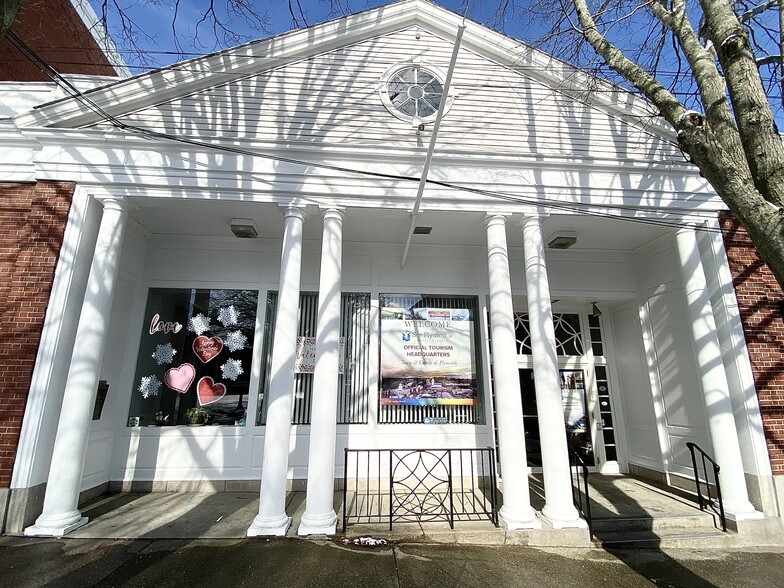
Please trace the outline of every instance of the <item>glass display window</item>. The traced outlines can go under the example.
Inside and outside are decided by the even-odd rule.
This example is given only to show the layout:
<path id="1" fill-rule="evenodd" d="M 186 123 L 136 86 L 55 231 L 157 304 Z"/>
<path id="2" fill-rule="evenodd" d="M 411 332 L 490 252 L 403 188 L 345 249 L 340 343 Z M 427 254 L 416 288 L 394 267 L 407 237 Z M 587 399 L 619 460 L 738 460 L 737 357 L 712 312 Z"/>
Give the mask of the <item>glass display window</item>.
<path id="1" fill-rule="evenodd" d="M 380 364 L 379 423 L 470 424 L 483 424 L 482 403 L 482 379 L 481 366 L 477 360 L 477 350 L 479 343 L 479 330 L 475 322 L 477 314 L 477 301 L 475 297 L 425 294 L 380 294 Z"/>
<path id="2" fill-rule="evenodd" d="M 344 292 L 341 297 L 340 328 L 340 363 L 338 381 L 338 399 L 337 424 L 365 424 L 368 419 L 369 376 L 370 293 Z M 310 424 L 313 400 L 313 385 L 316 357 L 315 353 L 318 309 L 318 292 L 300 292 L 292 415 L 292 424 Z M 267 396 L 271 375 L 271 362 L 277 311 L 278 292 L 270 291 L 267 296 L 263 343 L 264 352 L 261 367 L 262 375 L 259 392 L 257 425 L 266 425 Z"/>
<path id="3" fill-rule="evenodd" d="M 129 415 L 128 426 L 214 425 L 245 425 L 259 292 L 252 290 L 160 288 L 151 288 L 148 293 Z"/>

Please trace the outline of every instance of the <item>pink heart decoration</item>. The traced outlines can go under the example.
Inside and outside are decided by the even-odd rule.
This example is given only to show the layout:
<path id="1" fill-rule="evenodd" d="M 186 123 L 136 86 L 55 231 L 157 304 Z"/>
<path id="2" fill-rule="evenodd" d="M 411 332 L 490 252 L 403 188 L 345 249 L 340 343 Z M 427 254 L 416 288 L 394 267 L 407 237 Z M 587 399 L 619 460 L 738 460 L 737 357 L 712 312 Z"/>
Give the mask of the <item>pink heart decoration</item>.
<path id="1" fill-rule="evenodd" d="M 188 390 L 195 377 L 195 369 L 193 365 L 188 363 L 184 363 L 178 367 L 168 369 L 164 376 L 164 380 L 167 386 L 179 393 L 186 393 Z"/>
<path id="2" fill-rule="evenodd" d="M 204 406 L 216 402 L 225 396 L 226 392 L 226 386 L 221 383 L 215 383 L 211 377 L 207 376 L 202 378 L 198 381 L 197 388 L 197 396 L 199 405 Z"/>
<path id="3" fill-rule="evenodd" d="M 199 360 L 206 364 L 220 353 L 223 348 L 223 342 L 220 337 L 215 336 L 211 338 L 202 335 L 197 337 L 192 344 L 192 348 Z"/>

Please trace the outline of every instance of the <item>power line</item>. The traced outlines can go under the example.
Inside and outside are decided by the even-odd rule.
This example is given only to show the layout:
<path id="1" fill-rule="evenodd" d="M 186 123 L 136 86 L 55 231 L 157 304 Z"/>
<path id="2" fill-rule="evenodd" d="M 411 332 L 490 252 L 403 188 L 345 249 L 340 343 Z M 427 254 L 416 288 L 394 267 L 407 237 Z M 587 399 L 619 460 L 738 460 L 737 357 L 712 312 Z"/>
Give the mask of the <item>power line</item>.
<path id="1" fill-rule="evenodd" d="M 22 52 L 71 95 L 112 125 L 120 130 L 132 132 L 144 137 L 168 140 L 193 146 L 212 149 L 235 154 L 263 158 L 305 167 L 310 167 L 380 179 L 413 182 L 420 182 L 420 177 L 361 170 L 321 163 L 293 159 L 240 148 L 217 144 L 156 131 L 123 122 L 106 111 L 74 86 L 31 49 L 12 32 L 8 31 L 7 36 Z M 499 199 L 528 206 L 543 207 L 593 216 L 672 228 L 678 228 L 692 225 L 676 220 L 667 220 L 647 218 L 636 218 L 603 212 L 601 210 L 616 210 L 620 212 L 639 212 L 643 208 L 624 205 L 597 205 L 578 203 L 569 203 L 542 197 L 536 198 L 527 198 L 514 194 L 471 187 L 450 182 L 428 179 L 427 184 Z M 715 214 L 691 211 L 686 215 L 692 217 L 705 214 L 714 219 Z M 719 230 L 702 226 L 701 230 L 714 231 Z"/>

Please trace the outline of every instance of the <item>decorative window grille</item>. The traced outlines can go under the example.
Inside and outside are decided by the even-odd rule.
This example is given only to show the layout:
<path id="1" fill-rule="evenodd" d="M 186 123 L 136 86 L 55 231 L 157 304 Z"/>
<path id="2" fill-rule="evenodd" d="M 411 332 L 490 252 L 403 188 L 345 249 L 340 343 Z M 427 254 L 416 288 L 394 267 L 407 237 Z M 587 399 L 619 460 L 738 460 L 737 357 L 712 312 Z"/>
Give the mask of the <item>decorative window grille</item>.
<path id="1" fill-rule="evenodd" d="M 436 118 L 437 112 L 441 104 L 445 99 L 444 114 L 450 109 L 454 96 L 444 94 L 444 88 L 443 84 L 446 77 L 445 73 L 431 64 L 415 63 L 410 60 L 392 66 L 382 75 L 378 89 L 381 100 L 390 113 L 401 120 L 414 122 L 414 126 L 420 123 L 432 122 Z"/>
<path id="2" fill-rule="evenodd" d="M 553 323 L 555 334 L 557 354 L 561 356 L 576 356 L 583 355 L 584 351 L 581 333 L 579 315 L 570 313 L 554 313 L 553 318 Z M 529 320 L 528 313 L 515 313 L 515 335 L 517 343 L 517 355 L 528 355 L 532 354 Z"/>
<path id="3" fill-rule="evenodd" d="M 484 424 L 484 414 L 481 398 L 483 377 L 481 365 L 475 352 L 473 358 L 476 372 L 477 384 L 480 394 L 480 402 L 475 405 L 382 405 L 379 401 L 378 423 L 383 424 L 411 424 L 431 422 L 478 424 Z M 406 294 L 380 294 L 379 299 L 380 307 L 393 307 L 409 309 L 428 308 L 451 309 L 468 309 L 474 321 L 473 334 L 474 351 L 480 347 L 480 328 L 477 318 L 477 297 Z"/>
<path id="4" fill-rule="evenodd" d="M 362 424 L 368 421 L 369 338 L 370 295 L 366 293 L 344 293 L 342 297 L 340 338 L 344 341 L 343 373 L 339 374 L 337 424 Z M 270 369 L 278 296 L 278 292 L 268 292 L 265 318 L 263 375 L 259 403 L 260 408 L 257 424 L 261 425 L 266 423 L 267 404 L 265 400 L 270 378 Z M 310 424 L 313 390 L 313 373 L 296 373 L 295 378 L 292 424 Z M 300 293 L 298 336 L 316 337 L 318 307 L 318 294 L 312 292 Z"/>

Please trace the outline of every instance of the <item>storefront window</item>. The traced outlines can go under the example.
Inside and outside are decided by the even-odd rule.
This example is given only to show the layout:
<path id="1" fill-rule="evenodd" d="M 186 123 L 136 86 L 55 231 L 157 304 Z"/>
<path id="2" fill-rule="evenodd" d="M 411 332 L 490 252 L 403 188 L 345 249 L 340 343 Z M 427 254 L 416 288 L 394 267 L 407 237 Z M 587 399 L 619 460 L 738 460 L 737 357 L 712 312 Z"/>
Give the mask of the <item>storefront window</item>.
<path id="1" fill-rule="evenodd" d="M 225 290 L 154 288 L 149 290 L 129 416 L 129 425 L 241 425 L 245 424 L 258 298 L 258 292 L 250 290 Z"/>
<path id="2" fill-rule="evenodd" d="M 340 358 L 338 382 L 338 401 L 337 424 L 367 424 L 368 414 L 370 306 L 370 293 L 343 293 L 341 299 L 340 330 Z M 297 346 L 292 411 L 292 424 L 310 424 L 313 398 L 313 382 L 316 358 L 315 354 L 318 308 L 318 292 L 304 292 L 300 294 Z M 278 292 L 269 292 L 267 297 L 262 378 L 259 394 L 257 425 L 266 424 L 267 404 L 265 400 L 270 381 L 270 365 L 272 354 L 278 296 Z"/>
<path id="3" fill-rule="evenodd" d="M 478 344 L 476 323 L 476 297 L 399 294 L 381 294 L 380 299 L 380 350 L 381 362 L 379 412 L 379 423 L 423 423 L 427 424 L 482 423 L 481 404 L 481 381 L 476 351 Z"/>

